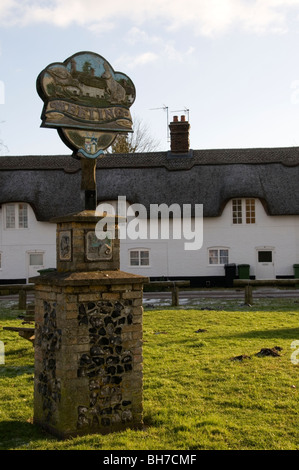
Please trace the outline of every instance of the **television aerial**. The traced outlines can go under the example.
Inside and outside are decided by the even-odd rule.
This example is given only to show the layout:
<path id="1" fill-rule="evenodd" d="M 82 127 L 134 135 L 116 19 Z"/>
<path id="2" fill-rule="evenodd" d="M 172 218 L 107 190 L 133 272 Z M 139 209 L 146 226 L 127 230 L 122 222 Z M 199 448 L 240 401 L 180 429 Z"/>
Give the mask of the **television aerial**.
<path id="1" fill-rule="evenodd" d="M 166 111 L 167 127 L 167 142 L 170 142 L 169 127 L 169 110 L 168 106 L 164 105 L 162 106 L 164 107 L 154 108 L 149 109 L 152 110 L 162 110 Z"/>
<path id="2" fill-rule="evenodd" d="M 189 121 L 190 110 L 189 109 L 185 107 L 183 110 L 175 110 L 170 112 L 185 112 L 183 113 L 187 114 L 187 119 L 188 123 Z"/>

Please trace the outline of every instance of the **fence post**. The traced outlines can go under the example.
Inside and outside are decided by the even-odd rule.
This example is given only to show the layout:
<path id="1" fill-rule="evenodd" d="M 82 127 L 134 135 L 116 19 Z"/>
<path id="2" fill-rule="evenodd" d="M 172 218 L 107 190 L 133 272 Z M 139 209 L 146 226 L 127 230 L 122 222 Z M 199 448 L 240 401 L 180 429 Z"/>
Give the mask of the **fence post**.
<path id="1" fill-rule="evenodd" d="M 252 286 L 248 285 L 246 286 L 245 287 L 245 304 L 248 305 L 252 305 L 253 303 Z"/>
<path id="2" fill-rule="evenodd" d="M 178 306 L 179 304 L 179 287 L 178 287 L 174 285 L 172 289 L 172 306 Z"/>
<path id="3" fill-rule="evenodd" d="M 27 293 L 25 289 L 20 289 L 19 292 L 19 310 L 26 310 Z"/>

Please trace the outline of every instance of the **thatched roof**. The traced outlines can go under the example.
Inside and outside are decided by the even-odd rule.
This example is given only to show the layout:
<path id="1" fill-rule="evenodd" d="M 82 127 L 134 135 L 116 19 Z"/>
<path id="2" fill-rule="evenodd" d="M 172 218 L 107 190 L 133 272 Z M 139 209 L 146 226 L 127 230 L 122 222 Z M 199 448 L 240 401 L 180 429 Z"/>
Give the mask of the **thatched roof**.
<path id="1" fill-rule="evenodd" d="M 299 215 L 299 147 L 282 148 L 195 150 L 183 155 L 175 155 L 168 152 L 105 155 L 97 160 L 97 202 L 116 199 L 120 196 L 126 196 L 128 203 L 139 202 L 149 209 L 150 204 L 158 204 L 165 203 L 169 206 L 174 203 L 182 204 L 204 204 L 204 216 L 209 217 L 219 216 L 227 201 L 234 197 L 255 197 L 261 199 L 269 215 Z M 83 206 L 80 190 L 81 180 L 81 162 L 71 156 L 61 155 L 59 156 L 16 156 L 0 158 L 0 203 L 23 201 L 31 204 L 38 220 L 45 221 L 82 210 Z"/>

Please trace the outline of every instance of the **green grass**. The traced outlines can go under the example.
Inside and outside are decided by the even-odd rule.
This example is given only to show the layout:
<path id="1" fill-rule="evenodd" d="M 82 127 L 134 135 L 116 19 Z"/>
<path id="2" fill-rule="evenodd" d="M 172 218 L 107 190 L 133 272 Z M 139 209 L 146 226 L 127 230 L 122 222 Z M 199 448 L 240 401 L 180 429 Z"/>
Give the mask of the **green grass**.
<path id="1" fill-rule="evenodd" d="M 34 372 L 33 349 L 30 343 L 14 333 L 0 329 L 0 339 L 5 345 L 5 364 L 0 366 L 0 449 L 43 449 L 78 450 L 82 449 L 127 450 L 299 450 L 299 415 L 298 398 L 299 382 L 298 378 L 299 366 L 291 362 L 291 342 L 299 339 L 299 304 L 293 299 L 257 299 L 252 307 L 242 306 L 238 300 L 223 302 L 215 299 L 214 310 L 161 308 L 144 310 L 144 429 L 140 431 L 129 430 L 104 436 L 92 435 L 61 441 L 45 433 L 31 423 L 33 414 L 33 378 Z M 16 317 L 18 313 L 13 304 L 5 308 L 2 300 L 0 304 L 0 326 L 20 324 Z M 282 348 L 279 357 L 256 357 L 261 348 L 273 348 L 275 345 Z M 230 360 L 239 355 L 251 356 L 241 361 Z M 207 331 L 197 332 L 200 328 Z"/>

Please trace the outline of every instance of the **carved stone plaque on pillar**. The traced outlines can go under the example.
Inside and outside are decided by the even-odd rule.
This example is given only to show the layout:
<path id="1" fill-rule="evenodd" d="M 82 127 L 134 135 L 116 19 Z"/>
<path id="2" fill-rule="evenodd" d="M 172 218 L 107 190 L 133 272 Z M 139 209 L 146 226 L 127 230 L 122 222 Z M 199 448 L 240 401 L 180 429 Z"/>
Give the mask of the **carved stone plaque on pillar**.
<path id="1" fill-rule="evenodd" d="M 87 261 L 91 261 L 110 260 L 112 257 L 112 237 L 110 232 L 107 232 L 107 237 L 103 240 L 98 239 L 96 235 L 94 230 L 92 231 L 86 231 L 85 236 L 85 254 Z"/>
<path id="2" fill-rule="evenodd" d="M 58 236 L 58 256 L 61 261 L 71 261 L 72 259 L 72 231 L 70 230 L 62 230 L 64 231 L 59 231 Z"/>

